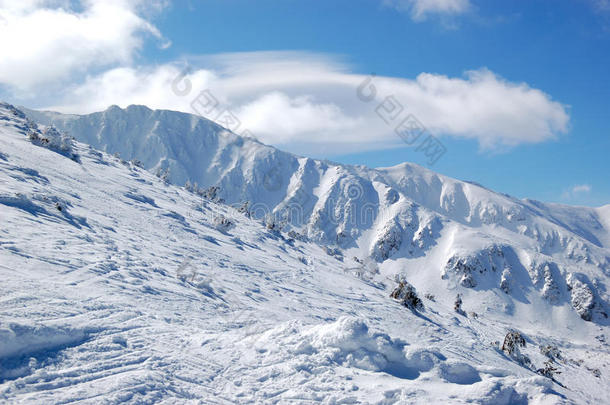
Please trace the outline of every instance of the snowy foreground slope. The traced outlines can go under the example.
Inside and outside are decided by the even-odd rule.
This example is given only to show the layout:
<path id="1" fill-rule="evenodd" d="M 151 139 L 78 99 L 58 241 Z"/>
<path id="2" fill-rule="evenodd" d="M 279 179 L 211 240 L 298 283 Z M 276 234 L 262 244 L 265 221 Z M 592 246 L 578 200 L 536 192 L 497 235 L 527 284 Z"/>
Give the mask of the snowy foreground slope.
<path id="1" fill-rule="evenodd" d="M 338 166 L 307 160 L 324 177 L 315 182 L 307 175 L 314 207 L 328 193 L 341 194 L 340 179 L 350 177 L 343 206 L 368 203 L 376 195 L 389 196 L 377 206 L 414 214 L 385 216 L 400 226 L 392 238 L 382 238 L 380 214 L 368 223 L 356 223 L 345 232 L 352 240 L 321 244 L 331 231 L 353 224 L 348 220 L 327 221 L 334 229 L 326 228 L 314 209 L 304 215 L 307 225 L 280 230 L 219 202 L 213 192 L 203 196 L 171 184 L 141 168 L 28 121 L 20 111 L 2 103 L 0 115 L 0 402 L 17 403 L 268 403 L 487 403 L 491 404 L 560 403 L 607 403 L 610 369 L 609 327 L 605 317 L 608 276 L 608 208 L 583 209 L 518 201 L 442 177 L 409 165 L 376 171 Z M 278 189 L 263 172 L 246 200 L 256 204 L 256 189 L 275 209 L 293 188 L 281 178 Z M 398 285 L 396 275 L 414 285 L 424 304 L 411 311 L 390 295 Z M 249 151 L 239 147 L 233 152 L 282 154 L 255 142 L 217 133 L 213 139 L 257 144 Z M 441 204 L 424 190 L 439 181 L 463 192 L 464 200 L 444 188 Z M 514 222 L 489 210 L 494 204 L 505 209 L 503 197 L 515 203 Z M 552 379 L 535 372 L 547 363 L 561 372 Z M 520 331 L 514 347 L 501 349 L 509 330 Z M 455 294 L 463 294 L 463 311 L 454 311 Z M 249 164 L 223 147 L 233 164 Z M 238 170 L 256 177 L 259 168 Z M 200 184 L 212 166 L 206 160 Z M 476 198 L 487 203 L 467 209 Z M 154 168 L 143 156 L 144 167 Z"/>

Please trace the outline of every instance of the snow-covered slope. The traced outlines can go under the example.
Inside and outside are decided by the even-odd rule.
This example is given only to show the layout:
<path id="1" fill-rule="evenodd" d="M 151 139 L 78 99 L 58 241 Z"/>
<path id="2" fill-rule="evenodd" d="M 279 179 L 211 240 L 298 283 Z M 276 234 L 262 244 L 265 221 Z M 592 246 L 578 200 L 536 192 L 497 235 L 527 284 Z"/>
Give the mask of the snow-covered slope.
<path id="1" fill-rule="evenodd" d="M 478 185 L 449 178 L 413 164 L 404 163 L 395 167 L 372 169 L 361 166 L 347 166 L 295 156 L 247 138 L 242 138 L 205 119 L 189 114 L 131 106 L 125 109 L 114 106 L 103 112 L 80 116 L 28 110 L 27 115 L 43 124 L 52 124 L 83 142 L 128 160 L 136 159 L 153 172 L 169 170 L 168 177 L 174 184 L 196 183 L 210 197 L 236 207 L 247 208 L 256 219 L 273 213 L 277 223 L 285 232 L 338 248 L 337 253 L 346 257 L 371 258 L 381 263 L 383 275 L 391 276 L 401 271 L 419 287 L 436 286 L 442 289 L 464 287 L 494 295 L 492 307 L 503 306 L 508 311 L 519 310 L 519 302 L 540 301 L 545 310 L 533 322 L 545 321 L 563 311 L 566 304 L 584 319 L 608 325 L 609 299 L 605 288 L 610 274 L 610 226 L 607 208 L 574 207 L 517 199 L 491 191 Z"/>
<path id="2" fill-rule="evenodd" d="M 600 247 L 577 233 L 586 230 L 598 236 L 607 225 L 607 209 L 582 210 L 520 202 L 410 166 L 376 170 L 341 166 L 294 157 L 253 142 L 215 133 L 218 143 L 244 142 L 222 150 L 237 153 L 257 174 L 263 164 L 246 156 L 264 154 L 311 165 L 314 174 L 301 176 L 315 205 L 345 191 L 344 201 L 330 206 L 369 206 L 377 195 L 378 210 L 389 209 L 388 219 L 402 228 L 390 238 L 378 228 L 380 218 L 353 226 L 356 237 L 333 248 L 290 235 L 217 201 L 212 192 L 203 197 L 171 184 L 129 162 L 71 140 L 51 128 L 39 127 L 14 108 L 0 104 L 0 327 L 0 401 L 10 403 L 154 403 L 487 403 L 492 404 L 551 403 L 602 403 L 607 400 L 610 351 L 607 325 L 599 318 L 586 323 L 571 306 L 577 291 L 586 291 L 588 284 L 574 275 L 571 291 L 560 283 L 556 303 L 551 303 L 555 292 L 547 278 L 563 281 L 563 262 L 592 280 L 600 279 L 595 291 L 605 291 L 608 268 L 567 255 L 558 235 L 556 245 L 540 246 L 544 229 L 556 229 L 589 249 L 590 260 L 597 259 L 608 249 L 600 237 Z M 457 198 L 451 216 L 432 203 L 437 181 L 455 189 L 459 183 L 468 202 L 481 192 L 479 213 L 490 213 L 490 206 L 511 201 L 525 211 L 490 223 L 483 214 L 465 216 Z M 406 276 L 424 304 L 413 311 L 389 296 Z M 247 187 L 279 205 L 295 185 L 265 190 L 265 175 Z M 593 232 L 586 223 L 566 218 L 562 210 L 595 213 L 602 227 Z M 530 257 L 539 258 L 540 285 L 520 286 L 532 277 L 529 267 L 513 267 Z M 314 238 L 326 223 L 306 220 L 308 234 Z M 510 268 L 509 295 L 497 287 L 506 268 Z M 552 380 L 541 371 L 549 360 L 559 373 Z M 462 293 L 462 310 L 454 310 L 455 294 Z M 412 169 L 418 173 L 402 181 L 399 172 Z M 382 234 L 385 244 L 363 245 Z M 225 188 L 224 199 L 241 190 Z M 409 296 L 404 289 L 392 294 L 399 298 Z M 519 222 L 535 228 L 519 232 Z M 586 303 L 586 293 L 576 299 Z"/>

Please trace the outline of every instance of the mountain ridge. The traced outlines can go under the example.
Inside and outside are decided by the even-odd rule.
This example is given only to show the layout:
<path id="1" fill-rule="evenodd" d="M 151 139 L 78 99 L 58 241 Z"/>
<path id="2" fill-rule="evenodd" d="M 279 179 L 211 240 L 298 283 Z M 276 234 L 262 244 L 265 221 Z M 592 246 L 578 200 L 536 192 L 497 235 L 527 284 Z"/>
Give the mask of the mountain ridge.
<path id="1" fill-rule="evenodd" d="M 9 402 L 132 402 L 271 403 L 296 402 L 400 404 L 405 402 L 452 403 L 536 404 L 601 403 L 606 399 L 609 352 L 601 299 L 608 282 L 602 268 L 574 255 L 588 253 L 594 260 L 602 250 L 581 239 L 558 235 L 553 244 L 542 245 L 531 234 L 514 232 L 507 224 L 523 225 L 519 218 L 474 226 L 463 224 L 418 205 L 387 184 L 357 176 L 364 168 L 344 172 L 304 158 L 296 162 L 306 175 L 294 177 L 310 182 L 316 193 L 290 199 L 310 197 L 309 206 L 382 207 L 385 218 L 356 218 L 353 223 L 360 236 L 356 241 L 343 237 L 342 247 L 293 238 L 288 231 L 219 202 L 211 189 L 201 196 L 140 168 L 137 164 L 73 140 L 53 128 L 29 121 L 21 111 L 0 103 L 0 223 L 1 293 L 0 358 L 0 399 Z M 321 233 L 327 220 L 333 225 L 352 225 L 350 210 L 318 219 Z M 538 231 L 548 230 L 542 222 L 524 222 Z M 414 178 L 412 183 L 426 190 L 422 179 Z M 341 203 L 328 203 L 331 198 L 342 198 Z"/>
<path id="2" fill-rule="evenodd" d="M 105 111 L 81 116 L 26 110 L 28 116 L 44 125 L 54 125 L 85 143 L 128 160 L 139 159 L 146 169 L 156 172 L 168 170 L 168 179 L 175 184 L 195 184 L 209 191 L 208 196 L 238 208 L 246 204 L 251 215 L 256 218 L 272 217 L 272 224 L 297 237 L 305 237 L 327 246 L 336 246 L 344 257 L 372 258 L 389 274 L 404 271 L 409 275 L 414 267 L 429 267 L 427 284 L 435 277 L 457 277 L 461 286 L 491 285 L 500 291 L 536 290 L 545 297 L 544 285 L 536 286 L 545 263 L 558 270 L 550 273 L 551 284 L 563 285 L 565 300 L 570 302 L 570 274 L 578 273 L 597 303 L 589 310 L 580 310 L 582 316 L 605 324 L 609 310 L 607 292 L 595 287 L 610 274 L 610 232 L 603 208 L 585 208 L 523 200 L 492 191 L 480 185 L 451 178 L 408 162 L 387 168 L 368 168 L 364 166 L 345 165 L 292 155 L 249 138 L 243 138 L 208 120 L 194 115 L 166 110 L 152 110 L 144 106 L 130 106 L 124 109 L 114 106 Z M 512 260 L 497 259 L 508 269 L 502 277 L 494 275 L 494 261 L 481 258 L 508 254 Z M 520 278 L 510 274 L 517 273 L 524 269 L 526 276 Z M 491 280 L 476 280 L 480 272 Z"/>

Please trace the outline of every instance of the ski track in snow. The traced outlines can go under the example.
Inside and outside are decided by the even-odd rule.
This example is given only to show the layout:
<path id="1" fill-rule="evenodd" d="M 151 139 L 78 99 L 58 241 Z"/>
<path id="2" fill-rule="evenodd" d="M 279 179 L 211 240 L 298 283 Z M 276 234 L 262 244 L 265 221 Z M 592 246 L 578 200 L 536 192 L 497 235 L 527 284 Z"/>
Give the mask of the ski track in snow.
<path id="1" fill-rule="evenodd" d="M 527 323 L 504 311 L 492 308 L 476 317 L 459 315 L 451 308 L 455 293 L 445 293 L 435 285 L 428 287 L 438 300 L 424 300 L 424 309 L 416 314 L 388 296 L 396 285 L 389 267 L 376 274 L 354 275 L 352 259 L 337 260 L 316 244 L 290 240 L 224 205 L 208 201 L 179 187 L 168 185 L 145 170 L 75 142 L 78 162 L 47 148 L 32 144 L 20 128 L 23 121 L 5 108 L 0 111 L 0 179 L 0 403 L 204 403 L 208 404 L 259 403 L 392 404 L 423 403 L 540 404 L 584 403 L 601 404 L 608 400 L 610 347 L 593 336 L 608 335 L 608 326 L 583 321 L 565 308 L 566 320 L 537 326 L 538 313 Z M 507 331 L 517 324 L 527 338 L 526 353 L 538 368 L 545 360 L 537 348 L 544 344 L 557 345 L 565 359 L 557 362 L 560 385 L 517 363 L 498 348 Z M 490 296 L 471 294 L 464 297 L 464 308 L 482 310 Z M 216 229 L 213 220 L 222 214 L 237 225 L 227 231 Z"/>

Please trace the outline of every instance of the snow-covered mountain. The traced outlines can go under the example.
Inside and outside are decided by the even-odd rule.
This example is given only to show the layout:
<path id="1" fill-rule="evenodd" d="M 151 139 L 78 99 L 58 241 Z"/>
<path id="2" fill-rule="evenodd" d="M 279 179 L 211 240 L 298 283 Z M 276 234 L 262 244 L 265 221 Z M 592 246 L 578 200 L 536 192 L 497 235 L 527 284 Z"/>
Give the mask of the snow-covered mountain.
<path id="1" fill-rule="evenodd" d="M 52 125 L 85 143 L 128 160 L 136 159 L 153 172 L 168 170 L 169 180 L 175 184 L 195 183 L 213 197 L 237 208 L 248 202 L 249 210 L 256 219 L 272 213 L 285 232 L 338 248 L 337 253 L 349 258 L 372 258 L 378 262 L 389 262 L 382 267 L 389 276 L 401 271 L 418 286 L 434 285 L 440 289 L 459 285 L 489 294 L 491 302 L 506 307 L 506 311 L 520 311 L 519 303 L 534 301 L 545 308 L 541 322 L 561 312 L 568 302 L 583 319 L 608 324 L 609 298 L 605 289 L 610 271 L 610 205 L 600 208 L 573 207 L 518 199 L 491 191 L 481 186 L 440 175 L 416 165 L 405 163 L 396 167 L 372 169 L 361 166 L 348 166 L 296 156 L 231 133 L 213 122 L 194 115 L 135 106 L 124 109 L 114 106 L 103 112 L 80 116 L 27 110 L 29 117 L 42 124 Z"/>
<path id="2" fill-rule="evenodd" d="M 596 209 L 522 201 L 409 164 L 380 169 L 346 166 L 297 157 L 230 133 L 215 124 L 195 116 L 137 106 L 81 116 L 25 111 L 39 126 L 11 105 L 0 104 L 0 300 L 0 401 L 43 403 L 381 403 L 597 404 L 606 402 L 610 375 L 607 310 L 610 251 L 610 205 Z M 192 187 L 181 187 L 187 180 L 203 189 L 201 197 Z M 259 220 L 272 211 L 277 218 Z"/>

